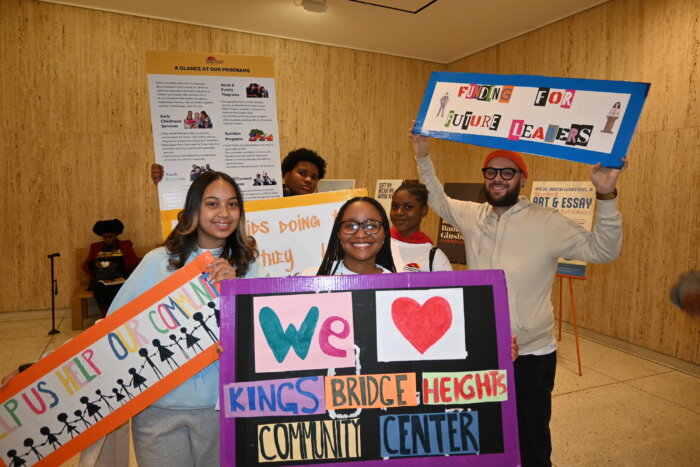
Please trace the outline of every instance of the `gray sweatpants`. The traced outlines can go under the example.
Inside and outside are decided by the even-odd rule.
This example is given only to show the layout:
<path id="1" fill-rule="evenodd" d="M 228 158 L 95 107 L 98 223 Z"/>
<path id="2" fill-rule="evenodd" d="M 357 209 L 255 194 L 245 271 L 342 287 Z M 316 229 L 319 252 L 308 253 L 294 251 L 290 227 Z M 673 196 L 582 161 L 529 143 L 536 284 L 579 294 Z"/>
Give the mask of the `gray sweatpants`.
<path id="1" fill-rule="evenodd" d="M 206 467 L 219 466 L 219 412 L 213 408 L 205 409 L 163 409 L 151 406 L 132 418 L 132 430 L 135 453 L 139 467 L 162 467 L 166 465 L 170 467 Z"/>

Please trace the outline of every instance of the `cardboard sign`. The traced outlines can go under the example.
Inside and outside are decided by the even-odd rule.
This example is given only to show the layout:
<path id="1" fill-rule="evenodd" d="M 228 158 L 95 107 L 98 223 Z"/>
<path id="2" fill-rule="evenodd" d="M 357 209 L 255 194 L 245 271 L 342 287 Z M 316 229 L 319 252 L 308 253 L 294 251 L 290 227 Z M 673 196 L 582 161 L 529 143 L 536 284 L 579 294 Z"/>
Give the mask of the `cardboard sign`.
<path id="1" fill-rule="evenodd" d="M 575 223 L 591 232 L 596 202 L 594 185 L 589 181 L 543 182 L 534 181 L 532 186 L 531 197 L 532 202 L 539 205 L 555 209 Z M 587 265 L 586 261 L 568 260 L 559 257 L 556 274 L 560 275 L 578 278 L 585 278 Z"/>
<path id="2" fill-rule="evenodd" d="M 255 237 L 259 254 L 258 260 L 274 278 L 298 274 L 307 268 L 321 264 L 328 240 L 337 212 L 344 202 L 356 196 L 368 196 L 365 189 L 348 190 L 265 200 L 245 201 L 246 221 L 247 234 Z M 163 229 L 166 236 L 177 223 L 177 211 L 172 211 L 164 218 Z"/>
<path id="3" fill-rule="evenodd" d="M 306 268 L 321 264 L 337 212 L 346 201 L 354 197 L 367 195 L 366 189 L 355 189 L 266 200 L 250 201 L 245 204 L 248 235 L 254 236 L 258 245 L 259 259 L 273 278 L 298 274 Z"/>
<path id="4" fill-rule="evenodd" d="M 0 393 L 0 453 L 3 465 L 59 465 L 119 426 L 217 359 L 215 345 L 219 336 L 218 317 L 219 291 L 206 280 L 203 270 L 215 258 L 206 252 L 136 299 L 68 342 L 13 379 Z"/>
<path id="5" fill-rule="evenodd" d="M 278 278 L 225 281 L 222 286 L 222 345 L 225 349 L 220 362 L 221 406 L 221 466 L 332 464 L 387 467 L 413 465 L 515 466 L 520 464 L 505 276 L 501 270 L 448 272 Z"/>
<path id="6" fill-rule="evenodd" d="M 621 160 L 626 154 L 650 86 L 646 83 L 560 78 L 523 75 L 498 75 L 466 73 L 433 72 L 427 87 L 414 129 L 419 134 L 492 148 L 507 149 L 591 164 L 600 162 L 607 167 L 622 167 Z"/>

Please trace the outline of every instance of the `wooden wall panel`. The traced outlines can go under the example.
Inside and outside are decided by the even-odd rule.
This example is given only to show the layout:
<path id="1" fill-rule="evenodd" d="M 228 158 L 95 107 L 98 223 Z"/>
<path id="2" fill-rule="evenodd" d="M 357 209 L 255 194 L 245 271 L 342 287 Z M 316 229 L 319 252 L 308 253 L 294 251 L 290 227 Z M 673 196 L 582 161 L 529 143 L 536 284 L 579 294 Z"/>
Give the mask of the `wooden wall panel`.
<path id="1" fill-rule="evenodd" d="M 632 164 L 620 182 L 620 202 L 626 233 L 624 250 L 618 262 L 590 267 L 590 280 L 575 283 L 581 326 L 686 360 L 700 364 L 700 324 L 673 309 L 666 295 L 679 274 L 700 265 L 698 242 L 698 206 L 700 202 L 698 149 L 699 109 L 700 3 L 681 0 L 615 0 L 445 66 L 416 60 L 26 0 L 0 0 L 0 48 L 4 79 L 0 81 L 0 112 L 6 123 L 0 126 L 0 170 L 5 183 L 0 193 L 0 241 L 7 246 L 0 261 L 0 281 L 11 286 L 0 288 L 0 311 L 45 309 L 50 306 L 48 253 L 58 251 L 59 307 L 67 306 L 73 272 L 73 250 L 98 239 L 90 231 L 96 219 L 119 217 L 127 224 L 124 236 L 140 246 L 156 244 L 160 240 L 156 189 L 147 176 L 153 153 L 145 63 L 146 50 L 172 50 L 238 54 L 268 55 L 275 58 L 282 156 L 300 145 L 314 148 L 329 161 L 328 178 L 355 178 L 373 194 L 376 178 L 416 178 L 416 170 L 405 134 L 417 111 L 431 70 L 530 74 L 652 82 L 651 93 L 631 149 Z M 481 182 L 479 167 L 488 149 L 435 140 L 431 151 L 443 182 Z M 587 180 L 588 166 L 526 155 L 534 180 Z M 431 213 L 425 231 L 435 237 L 437 218 Z"/>
<path id="2" fill-rule="evenodd" d="M 700 89 L 700 3 L 681 0 L 644 1 L 615 0 L 451 64 L 448 71 L 531 74 L 583 78 L 652 82 L 651 91 L 629 153 L 632 166 L 620 179 L 620 208 L 624 218 L 625 239 L 621 257 L 611 264 L 590 265 L 589 279 L 575 284 L 579 325 L 647 348 L 700 364 L 700 322 L 693 320 L 672 306 L 667 295 L 680 274 L 700 267 L 700 158 L 700 127 L 698 93 Z M 439 169 L 444 181 L 457 181 L 461 170 L 469 170 L 468 181 L 476 181 L 476 167 L 487 151 L 440 143 Z M 588 180 L 589 166 L 528 155 L 531 178 L 523 193 L 529 194 L 532 180 Z M 565 305 L 565 319 L 570 320 L 569 306 Z M 555 286 L 554 303 L 558 304 L 558 291 Z"/>
<path id="3" fill-rule="evenodd" d="M 0 241 L 9 247 L 0 260 L 0 281 L 11 286 L 0 289 L 0 311 L 47 309 L 50 305 L 49 252 L 62 252 L 56 263 L 59 283 L 58 307 L 66 307 L 74 280 L 74 250 L 99 239 L 90 230 L 97 219 L 119 217 L 127 226 L 123 236 L 139 246 L 153 246 L 160 240 L 156 187 L 149 180 L 149 167 L 154 158 L 144 54 L 148 50 L 175 50 L 235 54 L 269 55 L 275 58 L 282 156 L 301 145 L 314 148 L 329 161 L 329 178 L 356 178 L 358 186 L 366 186 L 373 194 L 376 178 L 415 177 L 415 169 L 405 135 L 411 119 L 416 114 L 430 71 L 447 69 L 443 65 L 352 50 L 26 0 L 3 0 L 0 4 L 0 52 L 5 77 L 1 82 L 0 111 L 8 123 L 0 126 L 0 166 L 5 184 L 0 192 L 2 219 Z M 406 163 L 397 170 L 397 161 Z"/>

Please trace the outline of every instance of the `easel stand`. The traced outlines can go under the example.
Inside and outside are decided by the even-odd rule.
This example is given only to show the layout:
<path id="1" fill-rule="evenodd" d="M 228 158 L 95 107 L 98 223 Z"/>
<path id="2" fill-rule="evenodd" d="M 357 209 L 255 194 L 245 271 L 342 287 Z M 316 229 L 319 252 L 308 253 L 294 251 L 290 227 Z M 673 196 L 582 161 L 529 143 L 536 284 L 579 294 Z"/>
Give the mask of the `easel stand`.
<path id="1" fill-rule="evenodd" d="M 568 278 L 570 300 L 571 306 L 573 328 L 574 330 L 576 348 L 578 365 L 579 376 L 582 376 L 582 370 L 581 357 L 579 343 L 579 337 L 578 333 L 575 302 L 573 284 L 573 279 L 584 280 L 587 278 L 581 277 L 558 274 L 557 275 L 559 282 L 559 319 L 558 340 L 561 341 L 562 335 L 562 327 L 563 279 Z"/>
<path id="2" fill-rule="evenodd" d="M 57 281 L 54 277 L 54 258 L 60 256 L 60 253 L 54 253 L 47 256 L 51 261 L 51 296 L 52 318 L 52 329 L 47 333 L 50 335 L 58 334 L 60 331 L 56 329 L 55 322 L 55 296 L 58 292 Z"/>

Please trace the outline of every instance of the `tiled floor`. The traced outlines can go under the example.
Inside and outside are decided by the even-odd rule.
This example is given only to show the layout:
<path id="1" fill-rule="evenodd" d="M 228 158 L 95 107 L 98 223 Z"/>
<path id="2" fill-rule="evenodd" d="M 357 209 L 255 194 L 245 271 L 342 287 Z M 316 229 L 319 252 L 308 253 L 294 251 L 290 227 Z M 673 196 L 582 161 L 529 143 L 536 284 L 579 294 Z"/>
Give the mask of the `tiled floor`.
<path id="1" fill-rule="evenodd" d="M 580 340 L 583 365 L 583 376 L 578 375 L 575 345 L 573 335 L 565 332 L 559 349 L 557 375 L 553 401 L 552 433 L 553 437 L 553 462 L 558 467 L 590 467 L 607 465 L 616 467 L 673 466 L 696 466 L 700 464 L 700 378 L 584 338 Z M 66 310 L 58 310 L 57 327 L 62 333 L 52 336 L 46 334 L 51 328 L 50 314 L 43 311 L 15 313 L 0 313 L 0 374 L 4 375 L 24 362 L 37 359 L 45 352 L 56 348 L 79 333 L 70 330 L 70 321 Z M 63 465 L 77 466 L 77 457 Z M 697 376 L 699 370 L 690 366 Z M 131 465 L 136 465 L 131 453 Z"/>

